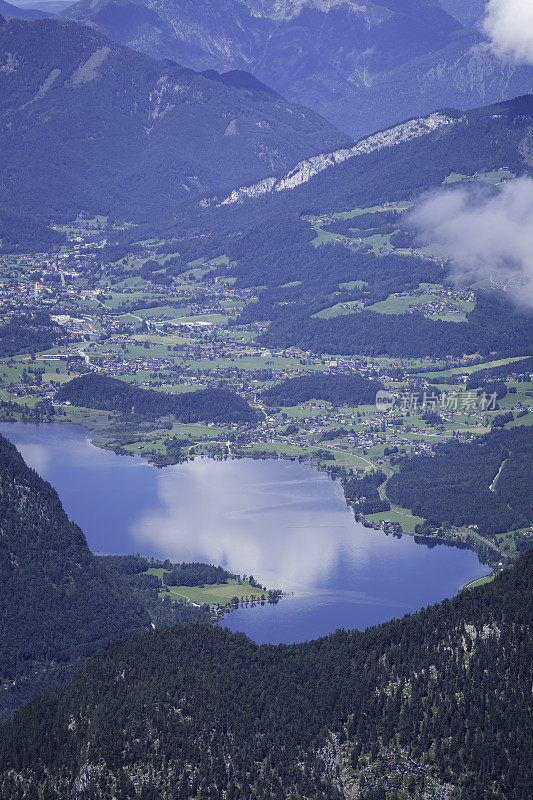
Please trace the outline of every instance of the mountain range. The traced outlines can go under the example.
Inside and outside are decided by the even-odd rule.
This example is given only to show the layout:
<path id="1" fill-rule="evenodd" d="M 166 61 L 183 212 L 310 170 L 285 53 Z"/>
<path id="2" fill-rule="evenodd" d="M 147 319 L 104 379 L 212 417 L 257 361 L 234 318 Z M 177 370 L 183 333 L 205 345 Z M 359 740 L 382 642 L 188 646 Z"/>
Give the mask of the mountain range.
<path id="1" fill-rule="evenodd" d="M 28 22 L 16 20 L 0 23 L 0 131 L 2 204 L 11 212 L 46 220 L 70 219 L 81 209 L 137 221 L 173 215 L 185 200 L 225 186 L 230 191 L 237 182 L 252 181 L 292 166 L 296 160 L 343 144 L 348 139 L 317 114 L 289 102 L 247 73 L 239 72 L 201 74 L 167 61 L 157 60 L 114 43 L 95 30 L 69 22 L 47 19 Z"/>
<path id="2" fill-rule="evenodd" d="M 410 199 L 421 191 L 441 183 L 451 171 L 466 174 L 506 166 L 519 175 L 533 166 L 533 95 L 463 113 L 451 109 L 412 119 L 354 143 L 320 116 L 288 101 L 245 71 L 199 73 L 167 61 L 157 60 L 112 42 L 94 29 L 52 18 L 30 22 L 16 20 L 0 23 L 0 145 L 3 156 L 0 166 L 0 227 L 20 230 L 21 241 L 30 224 L 72 220 L 79 211 L 139 222 L 183 218 L 185 208 L 199 226 L 227 224 L 234 230 L 265 214 L 284 212 L 371 205 L 378 200 Z M 39 241 L 54 240 L 40 230 Z"/>
<path id="3" fill-rule="evenodd" d="M 34 20 L 47 17 L 52 16 L 51 12 L 29 7 L 19 7 L 10 3 L 5 0 L 0 0 L 0 15 L 6 20 L 16 19 L 29 20 Z"/>
<path id="4" fill-rule="evenodd" d="M 533 67 L 505 64 L 493 55 L 477 25 L 485 8 L 478 2 L 458 3 L 454 0 L 446 0 L 443 7 L 434 0 L 384 0 L 364 4 L 348 0 L 204 0 L 200 3 L 189 0 L 80 0 L 62 13 L 64 17 L 96 27 L 113 39 L 156 57 L 170 58 L 195 69 L 247 70 L 289 99 L 316 110 L 355 138 L 389 125 L 446 106 L 469 108 L 533 91 Z"/>
<path id="5" fill-rule="evenodd" d="M 228 195 L 216 195 L 204 200 L 197 212 L 198 224 L 205 225 L 210 214 L 212 225 L 242 226 L 253 221 L 294 212 L 308 214 L 368 207 L 384 202 L 414 200 L 424 191 L 441 186 L 451 174 L 470 176 L 506 167 L 514 175 L 530 174 L 533 167 L 533 94 L 463 112 L 451 109 L 416 118 L 363 138 L 353 145 L 303 160 L 285 173 L 273 174 L 254 184 L 237 187 Z"/>

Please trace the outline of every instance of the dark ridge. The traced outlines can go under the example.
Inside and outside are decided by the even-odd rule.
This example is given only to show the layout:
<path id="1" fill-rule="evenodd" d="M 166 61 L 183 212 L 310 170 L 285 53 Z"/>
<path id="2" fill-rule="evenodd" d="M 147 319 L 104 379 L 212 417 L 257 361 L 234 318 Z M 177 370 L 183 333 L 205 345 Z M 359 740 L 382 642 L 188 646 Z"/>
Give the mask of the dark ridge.
<path id="1" fill-rule="evenodd" d="M 269 95 L 273 97 L 280 97 L 280 95 L 268 86 L 260 81 L 247 71 L 239 70 L 233 70 L 223 73 L 219 73 L 214 70 L 205 70 L 202 74 L 209 79 L 220 82 L 228 86 L 239 89 L 243 89 L 255 94 L 264 95 Z"/>

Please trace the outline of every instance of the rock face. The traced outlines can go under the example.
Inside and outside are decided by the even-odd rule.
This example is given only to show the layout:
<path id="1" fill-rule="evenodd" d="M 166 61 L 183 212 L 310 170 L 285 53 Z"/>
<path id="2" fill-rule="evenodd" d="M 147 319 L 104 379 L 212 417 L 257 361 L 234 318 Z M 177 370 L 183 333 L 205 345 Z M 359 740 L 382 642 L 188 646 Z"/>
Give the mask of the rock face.
<path id="1" fill-rule="evenodd" d="M 307 182 L 317 174 L 349 159 L 399 145 L 430 133 L 446 125 L 454 124 L 458 118 L 441 113 L 435 113 L 423 118 L 414 119 L 381 132 L 372 135 L 361 140 L 352 147 L 340 149 L 330 153 L 320 154 L 297 164 L 295 168 L 288 173 L 279 178 L 269 177 L 254 185 L 232 190 L 231 194 L 221 201 L 220 205 L 228 205 L 241 202 L 249 198 L 256 198 L 268 193 L 279 192 L 295 188 Z"/>
<path id="2" fill-rule="evenodd" d="M 9 188 L 2 200 L 18 213 L 42 217 L 44 208 L 52 219 L 75 215 L 77 209 L 112 214 L 139 222 L 173 215 L 183 202 L 210 191 L 256 181 L 269 174 L 284 171 L 303 158 L 346 144 L 348 138 L 315 113 L 291 103 L 248 74 L 237 70 L 221 76 L 215 72 L 201 74 L 167 61 L 158 61 L 110 41 L 95 30 L 58 20 L 42 20 L 32 23 L 13 21 L 0 25 L 0 184 Z"/>
<path id="3" fill-rule="evenodd" d="M 364 3 L 353 0 L 205 0 L 200 4 L 191 0 L 141 0 L 135 4 L 118 0 L 81 0 L 62 13 L 68 17 L 97 27 L 112 38 L 152 55 L 171 58 L 195 69 L 246 69 L 288 98 L 317 110 L 342 130 L 358 137 L 387 126 L 444 107 L 466 108 L 510 98 L 533 90 L 533 68 L 504 65 L 492 56 L 476 27 L 485 9 L 475 0 L 460 4 L 455 0 L 447 0 L 442 6 L 432 0 L 386 0 Z"/>

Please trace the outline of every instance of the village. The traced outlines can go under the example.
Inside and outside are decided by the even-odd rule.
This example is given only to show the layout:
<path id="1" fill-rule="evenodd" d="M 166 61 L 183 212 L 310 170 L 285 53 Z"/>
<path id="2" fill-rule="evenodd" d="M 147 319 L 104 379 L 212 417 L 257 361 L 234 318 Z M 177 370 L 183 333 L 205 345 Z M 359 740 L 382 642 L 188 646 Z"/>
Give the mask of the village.
<path id="1" fill-rule="evenodd" d="M 22 418 L 34 421 L 67 420 L 88 426 L 97 436 L 96 443 L 122 453 L 144 456 L 160 465 L 207 455 L 214 457 L 285 458 L 313 464 L 335 475 L 361 475 L 377 469 L 391 475 L 404 455 L 432 455 L 436 446 L 450 438 L 467 441 L 490 430 L 493 418 L 503 411 L 530 424 L 533 417 L 533 400 L 527 386 L 532 375 L 509 366 L 508 395 L 497 403 L 482 403 L 475 393 L 465 405 L 465 387 L 476 364 L 475 358 L 441 360 L 327 355 L 290 348 L 265 348 L 254 341 L 268 323 L 239 323 L 239 311 L 257 298 L 252 288 L 236 288 L 224 271 L 225 260 L 197 259 L 175 277 L 161 279 L 145 268 L 147 256 L 156 269 L 157 245 L 149 242 L 141 255 L 126 254 L 112 266 L 105 262 L 107 239 L 99 221 L 70 230 L 68 246 L 53 254 L 0 255 L 0 323 L 16 325 L 21 318 L 39 333 L 42 318 L 48 319 L 47 335 L 56 337 L 32 355 L 0 354 L 0 410 L 3 419 Z M 202 388 L 227 388 L 239 394 L 259 411 L 258 424 L 183 424 L 171 419 L 140 423 L 56 402 L 55 394 L 63 383 L 86 372 L 95 372 L 161 392 L 180 393 Z M 283 380 L 318 373 L 346 375 L 354 373 L 379 381 L 396 399 L 386 410 L 374 404 L 345 406 L 313 398 L 292 407 L 270 407 L 262 400 L 262 392 Z M 434 318 L 458 319 L 474 304 L 471 291 L 423 285 L 416 293 L 397 293 L 381 303 L 381 312 L 421 313 Z M 366 515 L 365 522 L 393 533 L 412 532 L 421 520 L 402 509 Z M 436 402 L 430 407 L 412 400 L 433 392 Z"/>

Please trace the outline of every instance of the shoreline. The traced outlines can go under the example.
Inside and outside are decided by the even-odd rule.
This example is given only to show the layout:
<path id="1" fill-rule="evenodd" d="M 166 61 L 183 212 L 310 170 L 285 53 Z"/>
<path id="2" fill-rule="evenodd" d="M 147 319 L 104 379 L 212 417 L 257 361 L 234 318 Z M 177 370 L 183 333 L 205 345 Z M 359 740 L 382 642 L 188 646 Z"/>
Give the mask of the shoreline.
<path id="1" fill-rule="evenodd" d="M 328 464 L 320 464 L 306 459 L 300 460 L 298 456 L 262 453 L 258 455 L 235 452 L 235 448 L 228 448 L 227 454 L 221 455 L 197 454 L 189 452 L 182 458 L 173 460 L 169 459 L 165 463 L 157 462 L 157 456 L 126 451 L 120 447 L 114 447 L 97 441 L 98 437 L 106 434 L 102 431 L 85 423 L 74 420 L 68 416 L 62 416 L 56 419 L 38 422 L 23 420 L 3 420 L 4 424 L 51 425 L 57 424 L 74 426 L 82 429 L 87 432 L 92 445 L 100 449 L 112 452 L 116 455 L 139 459 L 143 463 L 158 469 L 190 463 L 204 458 L 216 461 L 249 459 L 254 460 L 281 460 L 289 462 L 297 462 L 310 467 L 318 472 L 327 473 L 335 482 L 339 477 Z M 370 529 L 399 537 L 405 535 L 413 537 L 416 543 L 430 548 L 439 545 L 444 545 L 461 549 L 467 549 L 476 554 L 480 562 L 489 567 L 495 568 L 497 564 L 496 559 L 492 562 L 482 558 L 484 554 L 479 552 L 479 546 L 476 540 L 469 537 L 466 540 L 427 536 L 411 531 L 383 527 L 383 521 L 374 521 L 357 512 L 344 493 L 341 480 L 341 488 L 347 507 L 352 510 L 355 521 Z M 500 553 L 497 562 L 501 560 Z"/>

